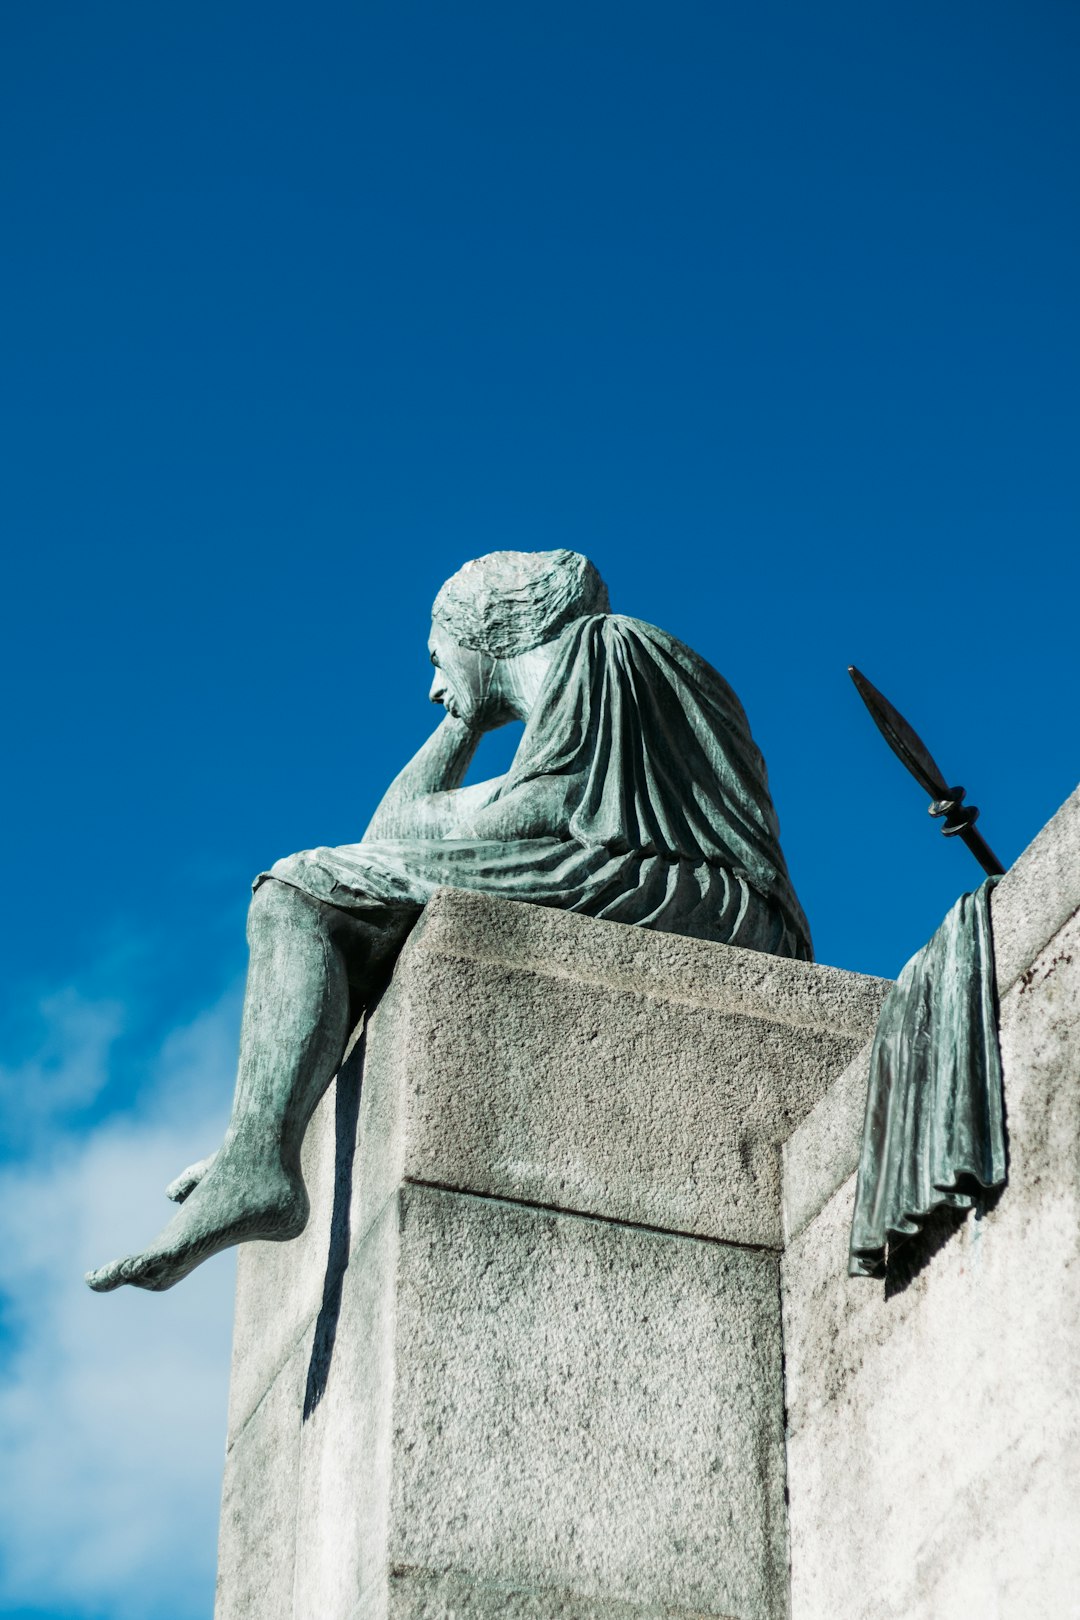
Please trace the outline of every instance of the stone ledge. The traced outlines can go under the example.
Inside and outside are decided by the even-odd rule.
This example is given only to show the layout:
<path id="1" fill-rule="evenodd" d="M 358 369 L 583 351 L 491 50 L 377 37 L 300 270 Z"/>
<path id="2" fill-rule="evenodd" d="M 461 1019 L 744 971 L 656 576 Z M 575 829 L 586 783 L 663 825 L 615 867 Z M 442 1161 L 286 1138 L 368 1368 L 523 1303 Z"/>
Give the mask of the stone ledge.
<path id="1" fill-rule="evenodd" d="M 873 978 L 459 891 L 438 891 L 408 942 L 369 1030 L 353 1231 L 362 1234 L 396 1184 L 407 1180 L 750 1246 L 782 1247 L 778 1148 L 873 1031 L 886 984 Z"/>
<path id="2" fill-rule="evenodd" d="M 525 970 L 605 988 L 634 992 L 677 1005 L 690 1005 L 837 1035 L 860 1035 L 876 1016 L 888 981 L 816 963 L 806 963 L 763 953 L 528 904 L 499 901 L 478 893 L 444 887 L 435 891 L 405 950 Z"/>

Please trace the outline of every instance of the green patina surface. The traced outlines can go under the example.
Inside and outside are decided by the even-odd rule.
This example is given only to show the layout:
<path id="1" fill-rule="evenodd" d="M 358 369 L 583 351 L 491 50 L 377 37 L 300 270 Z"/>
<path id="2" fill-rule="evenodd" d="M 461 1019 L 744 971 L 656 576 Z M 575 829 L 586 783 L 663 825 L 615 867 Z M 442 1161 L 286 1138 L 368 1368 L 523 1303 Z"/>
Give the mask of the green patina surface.
<path id="1" fill-rule="evenodd" d="M 961 896 L 931 940 L 908 963 L 884 1002 L 873 1045 L 863 1143 L 852 1228 L 849 1274 L 876 1277 L 884 1276 L 889 1252 L 921 1230 L 928 1217 L 938 1208 L 970 1209 L 983 1191 L 1002 1186 L 1006 1173 L 1006 1149 L 989 895 L 995 879 L 990 879 L 975 892 Z"/>
<path id="2" fill-rule="evenodd" d="M 386 983 L 401 945 L 436 887 L 447 885 L 795 958 L 812 957 L 809 929 L 787 874 L 765 768 L 737 696 L 710 665 L 661 629 L 609 612 L 606 588 L 588 559 L 569 551 L 497 553 L 466 565 L 439 591 L 429 645 L 435 670 L 430 697 L 447 711 L 430 738 L 390 786 L 359 843 L 289 855 L 257 879 L 248 924 L 250 959 L 233 1115 L 221 1149 L 185 1170 L 167 1189 L 181 1209 L 151 1246 L 89 1274 L 90 1287 L 105 1292 L 126 1283 L 153 1290 L 169 1288 L 209 1255 L 243 1240 L 287 1240 L 303 1230 L 309 1212 L 299 1156 L 308 1121 L 341 1061 L 350 1033 Z M 507 776 L 467 787 L 464 779 L 481 734 L 516 718 L 526 725 Z"/>

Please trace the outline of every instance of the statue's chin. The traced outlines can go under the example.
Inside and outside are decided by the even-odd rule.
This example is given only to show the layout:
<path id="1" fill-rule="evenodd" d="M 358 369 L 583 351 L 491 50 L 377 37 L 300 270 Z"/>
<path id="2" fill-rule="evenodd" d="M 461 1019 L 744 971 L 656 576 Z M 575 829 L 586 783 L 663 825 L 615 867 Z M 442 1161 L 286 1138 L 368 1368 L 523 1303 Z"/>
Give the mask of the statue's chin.
<path id="1" fill-rule="evenodd" d="M 474 733 L 483 734 L 502 727 L 516 717 L 509 705 L 503 701 L 492 703 L 481 703 L 478 707 L 471 704 L 462 705 L 458 699 L 447 696 L 442 701 L 446 713 L 466 726 Z"/>

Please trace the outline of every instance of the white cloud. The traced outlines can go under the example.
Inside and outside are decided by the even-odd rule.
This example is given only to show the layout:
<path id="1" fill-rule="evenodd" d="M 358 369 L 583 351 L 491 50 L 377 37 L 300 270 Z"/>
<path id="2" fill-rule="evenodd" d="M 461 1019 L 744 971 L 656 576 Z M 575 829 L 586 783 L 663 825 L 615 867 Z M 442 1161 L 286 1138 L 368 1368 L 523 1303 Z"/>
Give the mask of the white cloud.
<path id="1" fill-rule="evenodd" d="M 5 1136 L 11 1146 L 27 1150 L 39 1145 L 47 1131 L 67 1114 L 92 1105 L 106 1085 L 110 1050 L 123 1029 L 124 1009 L 120 1001 L 89 998 L 76 987 L 69 987 L 42 998 L 34 1010 L 43 1030 L 43 1039 L 30 1057 L 16 1065 L 0 1065 L 0 1099 Z"/>
<path id="2" fill-rule="evenodd" d="M 215 1146 L 225 1122 L 235 1060 L 237 1001 L 232 995 L 164 1043 L 136 1108 L 77 1136 L 57 1125 L 50 1138 L 42 1133 L 50 1103 L 37 1099 L 38 1145 L 31 1157 L 0 1170 L 0 1287 L 4 1309 L 0 1350 L 0 1606 L 21 1604 L 113 1620 L 203 1620 L 210 1611 L 224 1442 L 234 1265 L 221 1255 L 163 1296 L 127 1289 L 99 1297 L 85 1288 L 82 1272 L 150 1239 L 171 1212 L 161 1190 L 179 1169 Z M 48 1053 L 18 1071 L 29 1084 L 42 1074 L 60 1076 L 51 1093 L 57 1110 L 93 1095 L 119 1014 L 66 997 L 53 1005 L 70 1011 Z"/>

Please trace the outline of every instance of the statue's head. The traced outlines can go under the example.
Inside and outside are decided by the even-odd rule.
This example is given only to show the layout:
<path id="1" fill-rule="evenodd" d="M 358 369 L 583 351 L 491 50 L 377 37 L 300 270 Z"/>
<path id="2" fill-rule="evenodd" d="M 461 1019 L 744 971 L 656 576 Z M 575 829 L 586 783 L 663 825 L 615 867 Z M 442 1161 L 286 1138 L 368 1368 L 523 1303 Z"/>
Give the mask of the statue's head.
<path id="1" fill-rule="evenodd" d="M 591 561 L 568 549 L 543 552 L 499 551 L 467 563 L 440 589 L 432 609 L 431 656 L 439 671 L 430 695 L 464 720 L 483 725 L 502 723 L 515 709 L 506 703 L 527 656 L 551 644 L 574 620 L 609 610 L 608 591 Z"/>
<path id="2" fill-rule="evenodd" d="M 512 657 L 551 641 L 573 620 L 610 609 L 606 587 L 592 563 L 581 554 L 567 550 L 539 552 L 497 551 L 468 562 L 441 587 L 432 610 L 433 626 L 461 646 L 499 657 Z"/>

